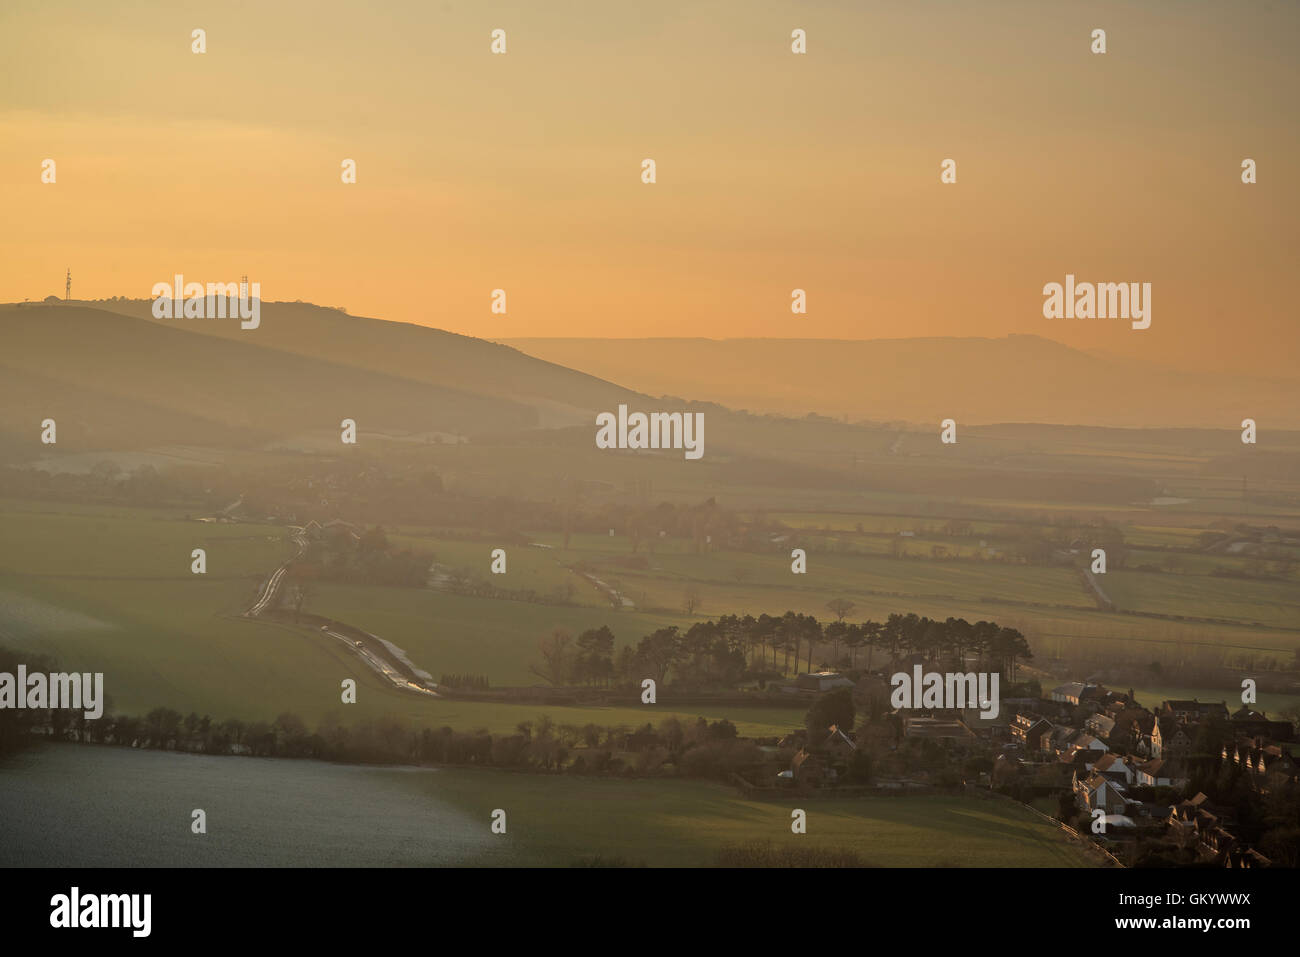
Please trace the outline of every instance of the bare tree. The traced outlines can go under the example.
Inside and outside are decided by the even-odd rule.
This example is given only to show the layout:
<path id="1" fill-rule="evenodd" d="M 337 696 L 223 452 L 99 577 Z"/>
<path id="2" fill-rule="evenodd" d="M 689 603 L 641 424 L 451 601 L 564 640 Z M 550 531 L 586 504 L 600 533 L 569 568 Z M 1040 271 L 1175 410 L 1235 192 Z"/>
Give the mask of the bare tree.
<path id="1" fill-rule="evenodd" d="M 539 642 L 539 650 L 543 660 L 540 664 L 536 663 L 530 665 L 530 671 L 557 687 L 565 685 L 568 679 L 572 663 L 569 648 L 573 638 L 569 632 L 561 628 L 557 628 Z"/>
<path id="2" fill-rule="evenodd" d="M 834 614 L 838 622 L 843 622 L 844 618 L 856 608 L 855 602 L 845 598 L 836 598 L 826 603 L 825 607 Z"/>

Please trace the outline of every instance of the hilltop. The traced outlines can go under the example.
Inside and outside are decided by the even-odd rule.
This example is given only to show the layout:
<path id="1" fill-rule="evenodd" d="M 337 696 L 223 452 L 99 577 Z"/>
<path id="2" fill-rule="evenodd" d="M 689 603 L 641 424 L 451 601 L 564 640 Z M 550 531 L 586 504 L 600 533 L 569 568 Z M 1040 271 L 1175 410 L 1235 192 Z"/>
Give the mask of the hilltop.
<path id="1" fill-rule="evenodd" d="M 153 320 L 146 301 L 0 305 L 0 437 L 31 436 L 42 418 L 58 421 L 60 448 L 127 449 L 172 444 L 250 448 L 314 433 L 337 434 L 340 420 L 353 417 L 361 430 L 418 438 L 533 429 L 592 421 L 594 411 L 629 399 L 627 390 L 486 341 L 407 324 L 349 317 L 336 311 L 302 304 L 263 303 L 260 329 L 241 330 L 237 321 L 213 319 Z"/>

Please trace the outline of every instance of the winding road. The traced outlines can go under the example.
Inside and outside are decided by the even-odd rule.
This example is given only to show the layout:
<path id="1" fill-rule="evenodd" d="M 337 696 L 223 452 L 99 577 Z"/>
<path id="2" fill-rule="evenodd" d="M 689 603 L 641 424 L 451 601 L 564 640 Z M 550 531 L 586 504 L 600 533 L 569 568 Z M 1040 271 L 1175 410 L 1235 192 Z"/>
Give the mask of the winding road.
<path id="1" fill-rule="evenodd" d="M 380 649 L 388 643 L 378 637 L 353 626 L 314 615 L 294 615 L 295 624 L 300 624 L 300 618 L 306 618 L 313 624 L 319 623 L 318 631 L 343 643 L 367 665 L 397 689 L 440 698 L 436 683 L 419 675 L 409 661 L 391 662 Z M 303 556 L 308 544 L 303 527 L 291 526 L 292 538 L 298 548 L 297 553 L 277 568 L 267 580 L 253 605 L 241 617 L 257 619 L 270 609 L 274 612 L 276 598 L 291 564 Z"/>

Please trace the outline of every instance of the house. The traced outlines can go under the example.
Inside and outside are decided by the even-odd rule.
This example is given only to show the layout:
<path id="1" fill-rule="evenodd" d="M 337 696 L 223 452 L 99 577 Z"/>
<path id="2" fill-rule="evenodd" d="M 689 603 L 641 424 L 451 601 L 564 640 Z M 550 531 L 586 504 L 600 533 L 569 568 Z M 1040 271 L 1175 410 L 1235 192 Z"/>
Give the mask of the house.
<path id="1" fill-rule="evenodd" d="M 1106 690 L 1100 697 L 1100 710 L 1112 715 L 1127 707 L 1136 706 L 1133 690 L 1129 689 L 1127 693 Z"/>
<path id="2" fill-rule="evenodd" d="M 987 717 L 981 714 L 980 709 L 973 708 L 954 709 L 954 716 L 979 736 L 995 742 L 1010 740 L 1010 728 L 1012 717 L 1005 709 L 1000 709 L 998 715 Z"/>
<path id="3" fill-rule="evenodd" d="M 1248 773 L 1251 785 L 1262 793 L 1268 793 L 1274 789 L 1292 784 L 1300 780 L 1300 768 L 1295 757 L 1286 746 L 1273 742 L 1263 737 L 1248 737 L 1238 736 L 1221 750 L 1224 761 L 1230 760 Z"/>
<path id="4" fill-rule="evenodd" d="M 1187 785 L 1187 773 L 1174 761 L 1157 758 L 1153 758 L 1137 766 L 1137 783 L 1142 786 L 1156 787 L 1165 786 L 1180 788 Z"/>
<path id="5" fill-rule="evenodd" d="M 1100 807 L 1107 814 L 1122 814 L 1126 811 L 1128 803 L 1127 793 L 1123 785 L 1113 781 L 1094 771 L 1085 778 L 1076 775 L 1072 782 L 1072 787 L 1078 806 L 1090 812 Z"/>
<path id="6" fill-rule="evenodd" d="M 1080 749 L 1103 753 L 1107 751 L 1107 747 L 1102 741 L 1085 731 L 1078 731 L 1065 742 L 1065 746 L 1070 749 Z"/>
<path id="7" fill-rule="evenodd" d="M 817 672 L 819 673 L 800 674 L 796 676 L 795 683 L 796 689 L 819 692 L 834 690 L 840 688 L 854 688 L 856 683 L 836 672 Z"/>
<path id="8" fill-rule="evenodd" d="M 1222 721 L 1226 721 L 1229 716 L 1228 709 L 1225 702 L 1221 701 L 1217 702 L 1197 702 L 1200 710 L 1199 720 Z"/>
<path id="9" fill-rule="evenodd" d="M 1135 707 L 1126 707 L 1113 714 L 1114 725 L 1109 738 L 1112 750 L 1123 751 L 1134 751 L 1144 728 L 1149 731 L 1150 725 L 1154 720 L 1154 716 L 1143 708 Z"/>
<path id="10" fill-rule="evenodd" d="M 1198 815 L 1202 813 L 1213 816 L 1212 805 L 1207 795 L 1199 791 L 1195 796 L 1170 806 L 1170 815 L 1169 826 L 1175 837 L 1184 843 L 1195 834 Z"/>
<path id="11" fill-rule="evenodd" d="M 1013 738 L 1023 743 L 1027 752 L 1035 752 L 1044 750 L 1043 740 L 1052 730 L 1053 726 L 1047 720 L 1036 714 L 1022 712 L 1014 715 L 1010 727 L 1011 734 Z"/>
<path id="12" fill-rule="evenodd" d="M 853 739 L 835 725 L 830 725 L 829 734 L 822 744 L 822 748 L 835 754 L 846 755 L 857 751 L 857 746 Z"/>
<path id="13" fill-rule="evenodd" d="M 904 720 L 904 738 L 937 740 L 949 744 L 966 744 L 974 742 L 976 735 L 960 721 L 931 717 L 905 715 Z"/>
<path id="14" fill-rule="evenodd" d="M 1274 744 L 1263 749 L 1256 770 L 1260 779 L 1260 790 L 1264 793 L 1269 793 L 1275 789 L 1296 784 L 1300 777 L 1300 770 L 1293 755 L 1283 750 L 1281 746 Z M 1263 770 L 1259 771 L 1259 763 L 1263 764 Z"/>
<path id="15" fill-rule="evenodd" d="M 1082 704 L 1090 702 L 1099 703 L 1108 693 L 1105 688 L 1098 684 L 1077 682 L 1068 682 L 1053 689 L 1049 694 L 1049 698 L 1054 702 L 1077 707 Z"/>
<path id="16" fill-rule="evenodd" d="M 1222 860 L 1225 855 L 1231 855 L 1238 847 L 1237 839 L 1221 826 L 1216 825 L 1199 832 L 1196 848 L 1197 855 L 1203 860 L 1209 861 Z"/>
<path id="17" fill-rule="evenodd" d="M 1097 760 L 1097 754 L 1085 749 L 1074 749 L 1057 755 L 1057 764 L 1068 766 L 1081 773 L 1085 774 L 1093 769 Z"/>
<path id="18" fill-rule="evenodd" d="M 1094 713 L 1085 722 L 1085 729 L 1092 734 L 1102 738 L 1108 738 L 1115 727 L 1114 717 L 1101 713 Z"/>
<path id="19" fill-rule="evenodd" d="M 827 769 L 824 761 L 819 755 L 802 748 L 792 758 L 790 770 L 796 783 L 803 786 L 814 787 L 820 786 L 834 778 L 835 772 Z"/>
<path id="20" fill-rule="evenodd" d="M 1054 689 L 1049 693 L 1052 701 L 1070 704 L 1078 706 L 1084 698 L 1096 696 L 1100 687 L 1080 682 L 1069 682 Z"/>
<path id="21" fill-rule="evenodd" d="M 1230 716 L 1230 725 L 1234 733 L 1247 735 L 1267 737 L 1282 742 L 1291 742 L 1294 738 L 1294 729 L 1289 721 L 1275 721 L 1268 719 L 1265 713 L 1244 706 Z"/>
<path id="22" fill-rule="evenodd" d="M 1189 726 L 1181 725 L 1173 728 L 1168 732 L 1162 734 L 1163 743 L 1161 749 L 1161 757 L 1176 757 L 1188 755 L 1191 751 L 1193 742 Z"/>
<path id="23" fill-rule="evenodd" d="M 1069 742 L 1079 733 L 1078 729 L 1065 725 L 1055 725 L 1044 740 L 1044 749 L 1054 754 L 1060 754 L 1071 749 Z"/>
<path id="24" fill-rule="evenodd" d="M 1224 854 L 1224 864 L 1225 868 L 1238 869 L 1268 867 L 1272 866 L 1271 860 L 1253 848 L 1246 848 L 1234 847 Z"/>
<path id="25" fill-rule="evenodd" d="M 1134 750 L 1140 756 L 1156 759 L 1163 757 L 1163 736 L 1159 722 L 1154 715 L 1146 712 L 1143 717 L 1137 719 Z"/>
<path id="26" fill-rule="evenodd" d="M 1227 834 L 1225 828 L 1234 823 L 1230 816 L 1231 811 L 1212 804 L 1204 793 L 1198 792 L 1195 796 L 1170 806 L 1170 816 L 1168 824 L 1171 838 L 1179 845 L 1185 847 L 1199 846 L 1206 843 L 1202 836 L 1221 832 Z M 1214 838 L 1211 844 L 1221 841 L 1221 835 Z"/>
<path id="27" fill-rule="evenodd" d="M 1208 716 L 1211 711 L 1216 715 L 1227 718 L 1227 710 L 1224 702 L 1210 702 L 1202 703 L 1195 698 L 1188 700 L 1182 700 L 1172 699 L 1163 701 L 1156 713 L 1161 717 L 1172 717 L 1177 723 L 1184 723 L 1196 721 Z"/>
<path id="28" fill-rule="evenodd" d="M 1131 785 L 1137 782 L 1137 772 L 1135 768 L 1129 761 L 1114 753 L 1106 753 L 1096 758 L 1091 770 L 1102 775 L 1108 779 L 1126 785 Z"/>

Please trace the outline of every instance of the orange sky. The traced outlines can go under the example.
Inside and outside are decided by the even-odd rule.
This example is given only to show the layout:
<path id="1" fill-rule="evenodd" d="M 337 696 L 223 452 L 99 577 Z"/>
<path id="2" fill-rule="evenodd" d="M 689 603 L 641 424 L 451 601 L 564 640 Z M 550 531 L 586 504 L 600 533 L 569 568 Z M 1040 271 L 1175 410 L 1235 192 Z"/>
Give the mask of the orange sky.
<path id="1" fill-rule="evenodd" d="M 265 300 L 300 299 L 482 336 L 807 336 L 848 338 L 1025 333 L 1173 364 L 1291 374 L 1300 339 L 1289 286 L 1299 251 L 1296 106 L 1300 5 L 1029 3 L 683 2 L 391 3 L 383 13 L 352 3 L 130 3 L 6 1 L 0 8 L 0 53 L 9 74 L 0 95 L 0 301 L 61 294 L 64 267 L 73 267 L 74 297 L 141 296 L 178 271 L 197 281 L 259 280 Z M 1120 321 L 1043 319 L 1041 287 L 1070 273 L 1082 280 L 1152 282 L 1153 326 L 1138 333 Z M 496 286 L 508 290 L 508 315 L 492 316 L 488 296 Z M 790 315 L 790 289 L 808 290 L 809 316 Z M 1242 157 L 1258 161 L 1259 184 L 1239 183 Z M 507 30 L 508 54 L 489 54 L 490 30 Z M 1109 53 L 1089 53 L 1092 28 L 1107 29 Z M 940 185 L 939 162 L 957 160 L 958 184 Z M 808 31 L 808 55 L 789 53 L 793 28 Z M 342 158 L 358 160 L 358 184 L 340 183 Z M 658 161 L 658 184 L 639 182 L 643 157 Z M 56 159 L 58 183 L 40 184 L 41 160 Z M 189 52 L 194 27 L 207 29 L 208 53 Z"/>

